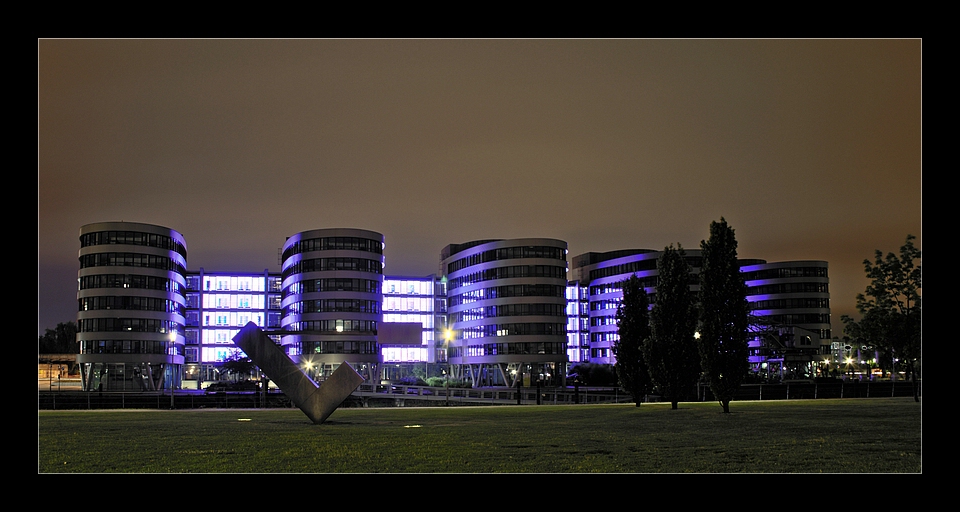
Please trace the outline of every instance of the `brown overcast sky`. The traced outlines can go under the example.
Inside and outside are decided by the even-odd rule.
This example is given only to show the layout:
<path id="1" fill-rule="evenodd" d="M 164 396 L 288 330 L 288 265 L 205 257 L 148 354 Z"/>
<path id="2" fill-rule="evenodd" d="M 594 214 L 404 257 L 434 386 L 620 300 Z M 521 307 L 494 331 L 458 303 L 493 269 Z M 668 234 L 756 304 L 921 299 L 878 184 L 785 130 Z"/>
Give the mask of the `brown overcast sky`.
<path id="1" fill-rule="evenodd" d="M 672 242 L 694 250 L 708 234 L 709 223 L 724 216 L 736 231 L 740 256 L 774 261 L 812 259 L 829 261 L 834 335 L 842 335 L 841 314 L 854 314 L 855 296 L 866 287 L 862 261 L 878 250 L 895 253 L 911 233 L 921 248 L 922 44 L 921 39 L 747 40 L 635 40 L 583 39 L 535 40 L 142 40 L 38 39 L 38 332 L 75 318 L 80 225 L 121 220 L 157 224 L 181 231 L 187 240 L 189 269 L 278 272 L 277 254 L 286 237 L 303 230 L 356 226 L 386 235 L 386 274 L 425 275 L 437 272 L 440 249 L 447 244 L 487 238 L 548 237 L 568 241 L 569 255 L 629 248 L 661 249 Z"/>

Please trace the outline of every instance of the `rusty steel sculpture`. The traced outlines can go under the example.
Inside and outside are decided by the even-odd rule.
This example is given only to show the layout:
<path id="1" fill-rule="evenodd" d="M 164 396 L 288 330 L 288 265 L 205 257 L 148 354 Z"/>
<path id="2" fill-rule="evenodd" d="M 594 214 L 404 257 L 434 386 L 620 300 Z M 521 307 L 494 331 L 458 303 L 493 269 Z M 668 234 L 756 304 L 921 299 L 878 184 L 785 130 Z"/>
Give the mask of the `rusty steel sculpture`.
<path id="1" fill-rule="evenodd" d="M 319 386 L 311 379 L 253 322 L 248 322 L 233 339 L 236 346 L 243 350 L 268 378 L 274 381 L 279 389 L 285 393 L 314 424 L 322 424 L 350 394 L 360 386 L 365 379 L 345 362 L 339 365 L 336 371 Z"/>

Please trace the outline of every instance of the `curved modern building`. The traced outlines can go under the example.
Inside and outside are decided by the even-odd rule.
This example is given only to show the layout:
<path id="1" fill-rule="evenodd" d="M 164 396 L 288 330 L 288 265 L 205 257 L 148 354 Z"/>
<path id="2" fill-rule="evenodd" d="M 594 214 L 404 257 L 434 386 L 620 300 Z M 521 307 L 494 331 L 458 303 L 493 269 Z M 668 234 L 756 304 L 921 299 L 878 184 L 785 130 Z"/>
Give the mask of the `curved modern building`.
<path id="1" fill-rule="evenodd" d="M 231 339 L 249 321 L 266 329 L 268 335 L 317 382 L 323 382 L 344 360 L 371 382 L 448 374 L 470 382 L 471 386 L 563 385 L 569 363 L 616 364 L 613 347 L 618 339 L 616 312 L 622 299 L 622 282 L 634 274 L 640 278 L 655 308 L 659 250 L 639 249 L 584 253 L 573 258 L 568 277 L 566 241 L 542 238 L 475 240 L 442 248 L 439 273 L 424 277 L 384 276 L 384 235 L 373 231 L 345 228 L 304 231 L 288 238 L 282 248 L 281 271 L 213 272 L 186 270 L 186 245 L 181 234 L 167 227 L 131 222 L 110 222 L 85 225 L 80 230 L 77 333 L 84 390 L 156 391 L 186 387 L 202 389 L 202 384 L 222 379 L 219 366 L 239 351 Z M 828 264 L 823 261 L 769 262 L 757 259 L 740 259 L 751 315 L 750 364 L 761 378 L 807 378 L 831 347 Z M 696 292 L 702 260 L 700 249 L 684 250 L 691 271 L 690 286 Z"/>
<path id="2" fill-rule="evenodd" d="M 830 313 L 828 263 L 824 261 L 795 261 L 768 263 L 763 260 L 741 261 L 741 271 L 747 287 L 747 298 L 754 320 L 754 335 L 748 342 L 750 349 L 750 361 L 755 371 L 770 375 L 777 375 L 782 379 L 800 379 L 813 377 L 813 363 L 820 360 L 818 355 L 822 353 L 821 342 L 832 338 Z"/>
<path id="3" fill-rule="evenodd" d="M 184 344 L 184 297 L 187 245 L 179 232 L 160 226 L 129 222 L 106 222 L 84 225 L 80 231 L 80 240 L 78 284 L 78 341 L 81 348 L 77 360 L 80 365 L 84 389 L 90 391 L 148 391 L 179 388 Z"/>
<path id="4" fill-rule="evenodd" d="M 446 283 L 448 329 L 444 336 L 448 344 L 448 362 L 461 370 L 461 378 L 469 379 L 475 386 L 515 386 L 519 380 L 525 387 L 538 380 L 551 384 L 562 382 L 568 360 L 566 352 L 566 303 L 567 243 L 552 239 L 528 238 L 508 240 L 483 240 L 449 245 L 441 251 L 441 274 Z"/>
<path id="5" fill-rule="evenodd" d="M 794 261 L 770 263 L 757 259 L 740 259 L 739 264 L 747 289 L 747 299 L 752 317 L 748 342 L 750 350 L 749 362 L 754 373 L 779 374 L 782 379 L 790 375 L 809 375 L 822 350 L 822 341 L 831 339 L 828 279 L 828 263 L 823 261 Z M 587 253 L 574 257 L 570 284 L 580 308 L 572 308 L 571 314 L 578 314 L 578 322 L 571 322 L 570 343 L 582 356 L 578 360 L 601 364 L 616 364 L 613 347 L 618 338 L 616 311 L 622 299 L 622 283 L 634 274 L 641 279 L 653 308 L 656 302 L 657 260 L 663 251 L 632 249 L 600 253 Z M 701 250 L 683 250 L 691 272 L 691 291 L 699 291 L 698 275 L 702 264 Z"/>
<path id="6" fill-rule="evenodd" d="M 637 276 L 648 294 L 651 305 L 655 303 L 655 295 L 658 275 L 657 262 L 662 252 L 648 249 L 627 249 L 600 253 L 587 253 L 574 257 L 571 283 L 576 283 L 578 288 L 583 290 L 580 299 L 584 306 L 582 307 L 579 337 L 581 350 L 589 350 L 587 357 L 590 363 L 605 364 L 615 364 L 616 360 L 613 349 L 615 342 L 619 339 L 616 313 L 623 296 L 622 287 L 624 281 L 633 275 Z M 685 258 L 691 270 L 691 288 L 695 293 L 699 288 L 696 279 L 702 264 L 701 250 L 684 250 Z"/>
<path id="7" fill-rule="evenodd" d="M 377 330 L 382 318 L 381 308 L 384 259 L 384 238 L 382 234 L 360 229 L 336 228 L 301 232 L 287 239 L 282 251 L 282 313 L 281 328 L 288 333 L 283 335 L 282 342 L 290 356 L 317 382 L 323 381 L 344 361 L 350 364 L 368 380 L 376 380 L 382 357 L 378 343 Z"/>

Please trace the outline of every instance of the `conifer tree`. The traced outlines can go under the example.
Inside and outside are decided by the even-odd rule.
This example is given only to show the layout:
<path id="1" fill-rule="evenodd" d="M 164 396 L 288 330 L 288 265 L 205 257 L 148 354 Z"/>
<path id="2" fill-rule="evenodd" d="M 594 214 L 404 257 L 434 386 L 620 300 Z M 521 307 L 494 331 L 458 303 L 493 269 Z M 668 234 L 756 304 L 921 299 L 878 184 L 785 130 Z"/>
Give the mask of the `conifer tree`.
<path id="1" fill-rule="evenodd" d="M 695 335 L 697 320 L 697 313 L 695 305 L 695 294 L 690 290 L 691 274 L 682 247 L 678 245 L 676 250 L 672 246 L 666 247 L 657 262 L 658 273 L 655 303 L 651 312 L 651 334 L 644 346 L 644 357 L 653 383 L 665 399 L 671 402 L 673 409 L 677 409 L 678 403 L 695 385 L 700 373 L 700 363 Z"/>
<path id="2" fill-rule="evenodd" d="M 625 390 L 633 397 L 638 407 L 650 390 L 651 384 L 647 366 L 643 357 L 642 347 L 644 342 L 650 335 L 649 314 L 649 301 L 645 290 L 639 278 L 635 274 L 623 282 L 623 298 L 617 310 L 618 339 L 614 344 L 613 350 L 616 358 L 616 373 L 621 386 Z"/>
<path id="3" fill-rule="evenodd" d="M 700 319 L 698 344 L 702 369 L 709 382 L 711 391 L 722 407 L 724 413 L 729 413 L 729 404 L 738 390 L 748 370 L 748 355 L 747 336 L 749 308 L 746 299 L 746 288 L 737 259 L 737 242 L 732 229 L 722 216 L 720 222 L 711 222 L 709 240 L 701 242 L 702 260 L 699 297 Z"/>

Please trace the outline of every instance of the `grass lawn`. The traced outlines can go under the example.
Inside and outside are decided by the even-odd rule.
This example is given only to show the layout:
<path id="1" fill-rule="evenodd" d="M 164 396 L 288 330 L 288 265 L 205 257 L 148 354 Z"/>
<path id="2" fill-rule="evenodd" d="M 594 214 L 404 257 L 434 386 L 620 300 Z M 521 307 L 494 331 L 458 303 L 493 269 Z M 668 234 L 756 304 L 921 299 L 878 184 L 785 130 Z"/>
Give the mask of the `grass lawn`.
<path id="1" fill-rule="evenodd" d="M 733 402 L 728 415 L 715 403 L 681 403 L 679 410 L 671 410 L 669 404 L 504 406 L 338 409 L 322 425 L 314 425 L 297 409 L 38 411 L 38 467 L 40 473 L 735 473 L 921 473 L 921 405 L 910 398 L 873 398 L 869 399 Z"/>

